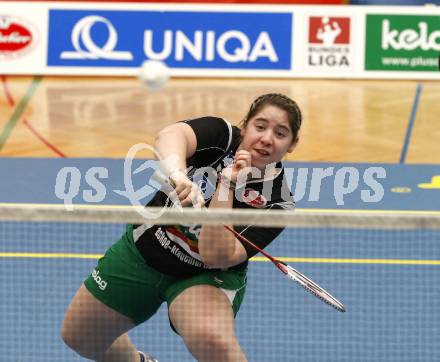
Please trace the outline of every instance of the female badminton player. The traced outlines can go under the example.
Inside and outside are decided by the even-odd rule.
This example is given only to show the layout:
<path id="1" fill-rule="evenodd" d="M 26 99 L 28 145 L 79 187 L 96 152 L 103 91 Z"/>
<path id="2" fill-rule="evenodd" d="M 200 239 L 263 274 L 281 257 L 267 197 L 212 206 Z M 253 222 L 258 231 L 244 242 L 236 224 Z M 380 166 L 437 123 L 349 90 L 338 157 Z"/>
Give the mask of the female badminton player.
<path id="1" fill-rule="evenodd" d="M 62 332 L 63 341 L 81 356 L 96 361 L 157 361 L 151 356 L 137 350 L 127 335 L 127 331 L 151 318 L 163 303 L 167 302 L 170 325 L 182 339 L 191 354 L 199 361 L 213 362 L 246 361 L 245 355 L 238 342 L 234 332 L 235 318 L 245 295 L 247 260 L 258 252 L 238 239 L 221 225 L 146 225 L 129 225 L 125 234 L 108 250 L 73 298 L 66 311 Z M 254 101 L 239 127 L 233 126 L 226 120 L 214 117 L 204 117 L 176 123 L 160 131 L 154 145 L 161 159 L 162 167 L 174 188 L 173 195 L 158 191 L 147 206 L 169 206 L 173 202 L 185 207 L 287 209 L 293 208 L 293 200 L 286 183 L 281 159 L 295 149 L 302 120 L 301 112 L 296 102 L 284 95 L 272 93 L 260 96 Z M 267 228 L 248 225 L 233 228 L 262 249 L 274 240 L 283 228 Z M 197 170 L 203 169 L 209 174 L 202 180 L 196 180 Z"/>

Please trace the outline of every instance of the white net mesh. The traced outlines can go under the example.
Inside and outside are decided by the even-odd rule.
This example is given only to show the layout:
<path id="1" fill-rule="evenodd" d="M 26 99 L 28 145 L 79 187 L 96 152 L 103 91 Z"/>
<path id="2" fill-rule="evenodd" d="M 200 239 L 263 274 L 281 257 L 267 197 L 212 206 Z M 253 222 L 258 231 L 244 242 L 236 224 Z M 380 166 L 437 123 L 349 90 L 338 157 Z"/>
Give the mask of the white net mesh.
<path id="1" fill-rule="evenodd" d="M 310 212 L 219 210 L 164 210 L 151 209 L 149 215 L 161 215 L 151 222 L 163 224 L 218 224 L 284 226 L 284 230 L 266 250 L 276 257 L 292 265 L 343 301 L 348 309 L 346 314 L 337 313 L 289 281 L 261 255 L 254 256 L 249 265 L 246 296 L 236 319 L 236 334 L 249 361 L 285 360 L 318 361 L 434 361 L 440 359 L 440 353 L 437 349 L 440 287 L 440 216 L 434 213 Z M 96 266 L 97 260 L 125 232 L 125 223 L 146 223 L 145 216 L 130 207 L 75 207 L 73 211 L 66 211 L 62 205 L 1 205 L 0 210 L 0 281 L 1 291 L 0 356 L 6 361 L 80 361 L 80 357 L 63 343 L 60 333 L 65 311 L 76 291 Z M 186 349 L 180 337 L 170 329 L 165 303 L 153 318 L 131 331 L 130 335 L 138 349 L 150 352 L 160 361 L 191 361 L 195 359 Z M 187 317 L 192 320 L 198 312 Z"/>

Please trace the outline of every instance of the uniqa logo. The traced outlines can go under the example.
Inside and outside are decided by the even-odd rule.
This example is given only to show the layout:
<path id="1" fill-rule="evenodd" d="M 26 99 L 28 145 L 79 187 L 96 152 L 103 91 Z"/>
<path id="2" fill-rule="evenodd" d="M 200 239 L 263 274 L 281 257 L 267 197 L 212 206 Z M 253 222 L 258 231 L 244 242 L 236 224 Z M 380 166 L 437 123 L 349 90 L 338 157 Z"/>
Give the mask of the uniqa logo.
<path id="1" fill-rule="evenodd" d="M 214 61 L 217 54 L 222 59 L 230 63 L 243 62 L 254 62 L 261 58 L 267 58 L 272 62 L 278 62 L 278 57 L 269 34 L 265 31 L 261 32 L 253 45 L 246 34 L 237 30 L 231 30 L 218 34 L 210 30 L 205 32 L 198 30 L 194 32 L 192 39 L 182 31 L 178 31 L 166 30 L 163 35 L 163 43 L 160 51 L 153 51 L 153 43 L 157 47 L 154 42 L 152 29 L 144 31 L 144 52 L 147 58 L 155 60 L 164 60 L 170 57 L 174 49 L 174 59 L 177 61 L 183 61 L 186 50 L 196 61 Z"/>
<path id="2" fill-rule="evenodd" d="M 399 32 L 399 30 L 391 30 L 390 21 L 388 20 L 383 20 L 382 25 L 382 49 L 386 50 L 390 48 L 397 50 L 403 49 L 406 50 L 413 50 L 417 48 L 424 50 L 431 50 L 440 51 L 440 41 L 437 40 L 440 38 L 440 30 L 437 30 L 430 33 L 428 31 L 428 24 L 425 22 L 418 22 L 418 31 L 414 29 L 405 29 Z"/>
<path id="3" fill-rule="evenodd" d="M 126 60 L 128 61 L 133 59 L 133 55 L 127 51 L 118 51 L 114 50 L 118 41 L 118 35 L 112 23 L 104 17 L 91 15 L 83 18 L 76 23 L 71 34 L 71 41 L 75 51 L 64 51 L 60 54 L 61 59 L 98 59 L 121 60 Z M 105 25 L 108 32 L 108 37 L 105 44 L 102 47 L 97 45 L 92 38 L 91 31 L 96 23 L 101 23 Z"/>

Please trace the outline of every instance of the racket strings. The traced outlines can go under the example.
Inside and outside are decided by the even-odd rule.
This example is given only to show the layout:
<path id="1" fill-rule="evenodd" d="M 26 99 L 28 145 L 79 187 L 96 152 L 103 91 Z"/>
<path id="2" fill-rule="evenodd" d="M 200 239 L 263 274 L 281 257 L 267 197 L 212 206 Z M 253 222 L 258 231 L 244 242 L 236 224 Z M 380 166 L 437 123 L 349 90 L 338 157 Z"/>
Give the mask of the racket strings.
<path id="1" fill-rule="evenodd" d="M 295 281 L 302 287 L 314 295 L 327 304 L 339 311 L 344 312 L 346 311 L 345 306 L 328 292 L 308 278 L 304 275 L 299 272 L 288 265 L 283 265 L 287 273 L 286 274 L 289 278 Z"/>
<path id="2" fill-rule="evenodd" d="M 327 299 L 328 297 L 329 296 L 324 297 L 318 292 L 315 289 L 304 284 L 300 284 L 303 288 L 310 292 L 317 297 L 327 304 L 336 309 L 340 311 L 345 312 L 345 308 L 341 308 L 340 306 L 336 305 L 335 304 L 335 303 Z"/>

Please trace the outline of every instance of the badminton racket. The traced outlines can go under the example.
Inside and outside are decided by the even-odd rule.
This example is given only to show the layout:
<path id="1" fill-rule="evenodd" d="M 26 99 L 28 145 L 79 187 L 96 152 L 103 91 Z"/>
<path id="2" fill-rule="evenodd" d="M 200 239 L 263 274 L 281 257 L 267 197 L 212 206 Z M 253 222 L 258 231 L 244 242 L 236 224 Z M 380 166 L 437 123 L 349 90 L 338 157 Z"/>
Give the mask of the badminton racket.
<path id="1" fill-rule="evenodd" d="M 296 282 L 305 289 L 321 300 L 334 308 L 339 311 L 345 312 L 345 306 L 337 299 L 309 278 L 292 267 L 282 261 L 275 258 L 268 253 L 261 249 L 256 245 L 252 242 L 236 231 L 227 225 L 223 225 L 226 229 L 233 233 L 236 238 L 249 245 L 260 253 L 268 259 L 280 270 L 290 279 Z"/>

